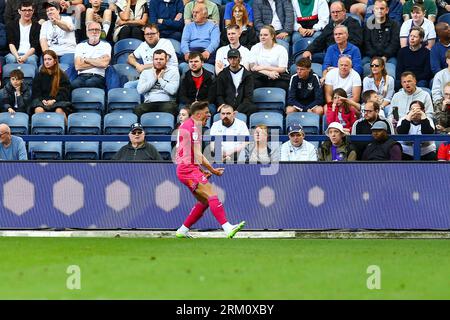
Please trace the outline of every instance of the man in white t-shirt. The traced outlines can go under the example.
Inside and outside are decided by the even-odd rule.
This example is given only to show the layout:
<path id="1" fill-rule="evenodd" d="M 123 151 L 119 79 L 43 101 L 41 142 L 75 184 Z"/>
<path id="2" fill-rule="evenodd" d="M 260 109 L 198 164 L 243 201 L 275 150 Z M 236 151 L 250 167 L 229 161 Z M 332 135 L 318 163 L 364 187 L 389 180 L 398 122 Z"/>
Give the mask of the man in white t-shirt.
<path id="1" fill-rule="evenodd" d="M 71 17 L 67 16 L 60 16 L 60 7 L 58 3 L 54 2 L 47 2 L 43 4 L 43 8 L 45 8 L 48 19 L 42 25 L 40 33 L 40 43 L 42 51 L 49 50 L 53 50 L 58 55 L 60 63 L 70 64 L 74 63 L 73 59 L 76 46 L 75 29 Z"/>
<path id="2" fill-rule="evenodd" d="M 224 68 L 225 68 L 229 65 L 228 58 L 228 50 L 235 49 L 239 50 L 241 58 L 241 64 L 249 71 L 249 63 L 248 63 L 250 52 L 248 49 L 240 44 L 239 39 L 242 32 L 239 26 L 235 24 L 227 26 L 227 37 L 230 44 L 219 48 L 216 53 L 215 70 L 217 76 Z"/>
<path id="3" fill-rule="evenodd" d="M 105 89 L 105 72 L 111 60 L 111 46 L 106 42 L 100 41 L 101 29 L 102 31 L 101 25 L 97 22 L 92 22 L 87 23 L 87 32 L 88 40 L 77 45 L 75 53 L 75 68 L 78 72 L 78 77 L 71 82 L 72 88 L 89 87 L 94 87 L 102 89 Z"/>
<path id="4" fill-rule="evenodd" d="M 326 103 L 331 102 L 333 98 L 333 91 L 338 88 L 341 88 L 345 90 L 347 94 L 347 97 L 357 103 L 359 103 L 361 92 L 362 86 L 361 77 L 356 71 L 352 69 L 352 62 L 349 56 L 342 56 L 338 61 L 338 68 L 332 68 L 327 74 L 325 78 L 325 97 Z"/>
<path id="5" fill-rule="evenodd" d="M 214 122 L 210 130 L 210 135 L 213 136 L 249 136 L 249 130 L 245 122 L 235 117 L 237 113 L 231 105 L 223 105 L 220 109 L 220 120 Z M 223 161 L 236 161 L 241 151 L 245 148 L 246 142 L 242 138 L 235 141 L 230 137 L 230 140 L 224 139 L 221 143 L 222 150 L 221 151 Z M 211 144 L 211 150 L 214 151 L 215 146 L 213 141 Z"/>
<path id="6" fill-rule="evenodd" d="M 401 48 L 408 46 L 408 40 L 411 28 L 414 26 L 419 26 L 424 30 L 424 34 L 423 43 L 426 44 L 427 48 L 431 50 L 436 40 L 436 34 L 434 24 L 429 20 L 425 16 L 425 10 L 423 5 L 417 3 L 412 6 L 411 13 L 412 19 L 407 20 L 401 25 L 400 32 L 400 44 Z"/>
<path id="7" fill-rule="evenodd" d="M 156 50 L 161 49 L 165 51 L 169 56 L 168 66 L 174 67 L 178 68 L 178 61 L 175 50 L 170 40 L 160 38 L 159 30 L 156 24 L 148 24 L 144 29 L 144 37 L 145 41 L 141 43 L 135 51 L 128 56 L 127 62 L 134 67 L 140 73 L 145 70 L 153 67 L 153 54 Z M 138 80 L 125 83 L 124 88 L 136 88 Z M 137 61 L 142 60 L 142 64 Z"/>

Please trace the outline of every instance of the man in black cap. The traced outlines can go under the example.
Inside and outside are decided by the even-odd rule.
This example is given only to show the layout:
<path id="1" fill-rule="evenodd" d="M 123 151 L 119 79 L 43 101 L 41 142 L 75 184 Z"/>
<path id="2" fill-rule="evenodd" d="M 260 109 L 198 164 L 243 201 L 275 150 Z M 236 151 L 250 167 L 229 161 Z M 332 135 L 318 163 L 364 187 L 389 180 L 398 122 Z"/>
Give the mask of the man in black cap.
<path id="1" fill-rule="evenodd" d="M 398 161 L 402 160 L 402 146 L 396 141 L 390 138 L 387 132 L 388 128 L 386 123 L 382 121 L 378 121 L 373 124 L 371 130 L 374 141 L 369 144 L 364 151 L 362 158 L 362 160 L 369 161 Z"/>
<path id="2" fill-rule="evenodd" d="M 161 161 L 162 159 L 156 148 L 145 140 L 145 131 L 140 123 L 134 123 L 131 127 L 129 135 L 130 142 L 124 146 L 113 156 L 112 160 L 134 161 L 138 160 L 157 160 Z"/>
<path id="3" fill-rule="evenodd" d="M 241 55 L 239 49 L 232 49 L 228 51 L 227 58 L 229 66 L 223 69 L 217 77 L 217 92 L 216 99 L 218 107 L 219 113 L 222 105 L 229 105 L 233 107 L 235 111 L 249 115 L 256 111 L 256 107 L 253 103 L 254 80 L 251 72 L 246 69 L 240 64 L 241 60 Z"/>

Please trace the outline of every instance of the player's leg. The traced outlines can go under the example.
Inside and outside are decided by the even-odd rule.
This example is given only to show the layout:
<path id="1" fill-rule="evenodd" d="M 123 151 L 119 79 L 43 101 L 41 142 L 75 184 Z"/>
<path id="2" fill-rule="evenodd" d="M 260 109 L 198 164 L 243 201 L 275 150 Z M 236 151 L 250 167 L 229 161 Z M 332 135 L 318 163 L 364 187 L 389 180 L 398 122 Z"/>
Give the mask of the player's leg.
<path id="1" fill-rule="evenodd" d="M 201 218 L 208 207 L 208 203 L 199 197 L 194 193 L 194 196 L 199 200 L 194 206 L 191 210 L 190 214 L 188 216 L 181 227 L 177 230 L 176 235 L 177 237 L 181 238 L 185 238 L 190 237 L 188 233 L 191 227 Z"/>

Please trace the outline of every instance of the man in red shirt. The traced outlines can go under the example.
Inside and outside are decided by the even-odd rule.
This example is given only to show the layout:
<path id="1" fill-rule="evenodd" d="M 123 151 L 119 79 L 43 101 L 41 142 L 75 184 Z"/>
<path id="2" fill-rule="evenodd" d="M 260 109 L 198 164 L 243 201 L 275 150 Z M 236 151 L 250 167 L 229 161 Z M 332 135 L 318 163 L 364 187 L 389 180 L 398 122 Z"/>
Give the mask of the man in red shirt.
<path id="1" fill-rule="evenodd" d="M 191 117 L 180 126 L 178 131 L 176 160 L 177 166 L 177 176 L 180 181 L 188 187 L 198 201 L 194 206 L 182 226 L 177 230 L 176 235 L 179 238 L 191 238 L 188 232 L 191 226 L 197 222 L 202 216 L 205 210 L 209 207 L 218 222 L 220 223 L 228 238 L 233 238 L 237 232 L 241 230 L 245 224 L 245 220 L 234 226 L 228 222 L 224 208 L 213 187 L 207 180 L 212 174 L 220 176 L 224 173 L 224 168 L 214 168 L 204 156 L 202 153 L 202 126 L 204 126 L 211 115 L 208 108 L 208 102 L 204 101 L 198 101 L 191 104 Z M 202 169 L 203 165 L 207 170 Z"/>

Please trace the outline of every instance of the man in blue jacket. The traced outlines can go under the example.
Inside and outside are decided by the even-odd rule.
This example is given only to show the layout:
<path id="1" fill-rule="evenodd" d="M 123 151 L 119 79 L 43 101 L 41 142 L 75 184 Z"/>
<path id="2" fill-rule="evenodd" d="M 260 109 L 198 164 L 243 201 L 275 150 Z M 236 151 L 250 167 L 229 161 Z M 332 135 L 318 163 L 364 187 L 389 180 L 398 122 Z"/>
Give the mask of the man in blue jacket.
<path id="1" fill-rule="evenodd" d="M 11 131 L 8 125 L 4 124 L 0 124 L 0 160 L 28 160 L 27 153 L 25 146 L 25 143 L 21 137 L 11 135 Z"/>
<path id="2" fill-rule="evenodd" d="M 181 42 L 181 38 L 184 25 L 184 21 L 183 17 L 184 7 L 182 0 L 150 0 L 149 3 L 149 22 L 157 25 L 162 38 L 170 38 Z"/>

